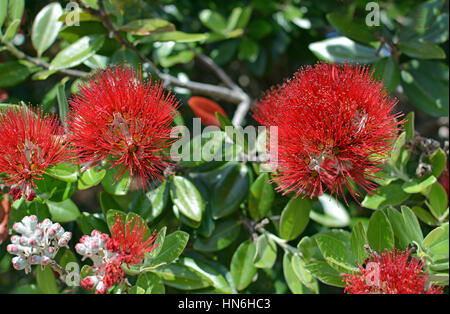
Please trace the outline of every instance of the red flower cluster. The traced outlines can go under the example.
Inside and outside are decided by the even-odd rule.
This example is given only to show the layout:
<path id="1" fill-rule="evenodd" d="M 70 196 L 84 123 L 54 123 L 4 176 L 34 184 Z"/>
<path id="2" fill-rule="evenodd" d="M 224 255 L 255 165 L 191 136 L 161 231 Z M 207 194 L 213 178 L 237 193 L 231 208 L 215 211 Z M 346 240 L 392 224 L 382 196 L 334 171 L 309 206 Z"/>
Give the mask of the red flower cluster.
<path id="1" fill-rule="evenodd" d="M 68 159 L 67 146 L 64 140 L 64 134 L 55 117 L 49 116 L 43 116 L 39 110 L 35 112 L 32 108 L 20 107 L 15 108 L 11 107 L 4 110 L 0 113 L 0 146 L 2 149 L 0 156 L 0 181 L 5 185 L 10 187 L 10 193 L 15 201 L 23 195 L 29 200 L 33 200 L 35 196 L 34 188 L 35 186 L 34 179 L 40 179 L 48 167 L 67 160 Z"/>
<path id="2" fill-rule="evenodd" d="M 428 275 L 422 271 L 423 267 L 423 261 L 412 257 L 409 261 L 409 253 L 396 251 L 390 252 L 386 250 L 380 257 L 376 256 L 370 258 L 366 263 L 366 267 L 358 266 L 360 270 L 358 274 L 344 274 L 345 292 L 352 294 L 443 294 L 443 287 L 437 287 L 433 284 L 431 287 L 427 288 L 427 283 Z"/>
<path id="3" fill-rule="evenodd" d="M 265 127 L 278 126 L 278 167 L 277 180 L 279 184 L 278 189 L 286 193 L 294 192 L 297 196 L 302 193 L 313 197 L 328 191 L 332 194 L 344 193 L 344 185 L 353 196 L 359 196 L 357 185 L 370 192 L 376 186 L 371 180 L 387 158 L 401 123 L 397 121 L 398 116 L 392 113 L 396 100 L 388 97 L 381 83 L 373 79 L 367 67 L 320 63 L 312 67 L 308 66 L 296 73 L 292 79 L 268 92 L 258 103 L 253 113 L 256 120 Z"/>
<path id="4" fill-rule="evenodd" d="M 69 121 L 69 138 L 73 145 L 73 149 L 82 164 L 96 165 L 105 160 L 113 167 L 119 167 L 116 175 L 118 180 L 128 169 L 131 176 L 138 179 L 138 185 L 146 189 L 149 179 L 154 180 L 162 177 L 162 172 L 168 165 L 168 156 L 164 150 L 171 144 L 170 133 L 170 125 L 173 120 L 177 103 L 172 95 L 164 95 L 164 89 L 159 85 L 151 85 L 151 82 L 142 83 L 140 72 L 136 73 L 130 68 L 115 67 L 99 73 L 85 84 L 80 87 L 80 92 L 70 101 L 71 109 Z"/>
<path id="5" fill-rule="evenodd" d="M 95 287 L 96 293 L 102 294 L 107 293 L 108 289 L 115 284 L 123 281 L 124 275 L 124 271 L 122 267 L 124 263 L 128 266 L 140 264 L 144 258 L 144 254 L 155 249 L 158 245 L 153 243 L 157 237 L 154 232 L 150 234 L 145 224 L 138 216 L 126 222 L 122 218 L 116 215 L 114 224 L 111 228 L 111 237 L 96 230 L 92 231 L 91 236 L 83 236 L 75 247 L 76 251 L 82 256 L 91 258 L 94 264 L 92 267 L 94 271 L 94 275 L 85 277 L 81 282 L 81 286 L 89 291 Z"/>

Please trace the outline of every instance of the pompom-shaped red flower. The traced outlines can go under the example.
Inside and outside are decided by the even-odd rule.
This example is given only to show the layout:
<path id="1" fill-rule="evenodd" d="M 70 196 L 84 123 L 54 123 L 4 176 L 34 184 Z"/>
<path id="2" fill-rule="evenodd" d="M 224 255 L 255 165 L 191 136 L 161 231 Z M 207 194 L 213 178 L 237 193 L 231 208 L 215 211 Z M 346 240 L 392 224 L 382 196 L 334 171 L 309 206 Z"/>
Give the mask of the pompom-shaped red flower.
<path id="1" fill-rule="evenodd" d="M 68 156 L 67 151 L 67 146 L 64 140 L 64 133 L 56 118 L 51 116 L 43 116 L 40 111 L 35 111 L 31 108 L 21 107 L 4 109 L 0 114 L 0 182 L 5 185 L 10 187 L 10 193 L 14 200 L 19 198 L 24 194 L 28 200 L 34 199 L 35 195 L 34 189 L 35 185 L 34 179 L 40 179 L 48 167 L 67 160 Z"/>
<path id="2" fill-rule="evenodd" d="M 392 112 L 397 100 L 388 97 L 381 83 L 373 79 L 367 67 L 319 63 L 313 67 L 309 66 L 296 73 L 292 79 L 268 92 L 257 104 L 253 114 L 256 120 L 265 127 L 274 126 L 278 127 L 278 158 L 270 158 L 277 161 L 277 173 L 278 189 L 286 193 L 293 192 L 297 195 L 304 194 L 311 197 L 320 195 L 326 191 L 333 195 L 344 194 L 344 185 L 354 197 L 358 195 L 358 185 L 368 192 L 376 187 L 371 180 L 386 160 L 392 147 L 392 141 L 396 138 L 400 124 L 397 120 L 398 116 Z"/>
<path id="3" fill-rule="evenodd" d="M 82 85 L 78 94 L 70 100 L 71 110 L 69 122 L 70 136 L 74 151 L 82 163 L 93 166 L 106 159 L 111 167 L 118 167 L 117 178 L 123 176 L 128 169 L 131 176 L 137 179 L 139 185 L 146 189 L 149 181 L 162 178 L 162 172 L 168 165 L 169 159 L 165 150 L 171 143 L 170 134 L 170 128 L 178 103 L 170 93 L 166 94 L 164 89 L 159 84 L 153 85 L 149 82 L 142 82 L 140 72 L 136 73 L 131 68 L 118 67 L 100 72 L 88 80 L 87 84 Z"/>
<path id="4" fill-rule="evenodd" d="M 370 258 L 365 267 L 359 266 L 359 273 L 350 275 L 344 273 L 345 292 L 352 294 L 443 294 L 443 288 L 433 285 L 427 288 L 427 283 L 428 275 L 423 272 L 423 262 L 417 258 L 409 257 L 409 253 L 396 251 L 390 252 L 386 250 L 380 257 L 376 256 Z"/>

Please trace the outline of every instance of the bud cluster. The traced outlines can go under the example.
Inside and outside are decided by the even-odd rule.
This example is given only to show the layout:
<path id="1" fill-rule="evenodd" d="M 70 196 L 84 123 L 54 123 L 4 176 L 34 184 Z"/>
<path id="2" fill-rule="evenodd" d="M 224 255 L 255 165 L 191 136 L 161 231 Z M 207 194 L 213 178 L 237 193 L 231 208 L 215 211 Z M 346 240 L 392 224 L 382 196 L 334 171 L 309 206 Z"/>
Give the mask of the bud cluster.
<path id="1" fill-rule="evenodd" d="M 11 254 L 16 255 L 12 260 L 13 267 L 17 270 L 25 269 L 25 273 L 31 272 L 31 265 L 41 265 L 42 269 L 46 265 L 55 263 L 54 258 L 61 247 L 68 247 L 68 243 L 72 236 L 71 232 L 66 232 L 59 223 L 54 223 L 49 219 L 45 219 L 39 223 L 38 218 L 34 215 L 24 217 L 21 221 L 13 225 L 13 230 L 22 235 L 12 235 L 11 242 L 7 247 L 7 251 Z"/>
<path id="2" fill-rule="evenodd" d="M 117 253 L 109 249 L 110 238 L 109 235 L 102 233 L 97 230 L 92 230 L 91 236 L 85 235 L 80 239 L 80 242 L 75 245 L 76 252 L 82 256 L 82 260 L 89 258 L 92 260 L 93 264 L 92 268 L 95 274 L 85 277 L 81 282 L 81 286 L 88 291 L 94 288 L 97 294 L 105 294 L 110 285 L 105 283 L 106 265 L 110 265 L 112 261 L 117 257 Z"/>

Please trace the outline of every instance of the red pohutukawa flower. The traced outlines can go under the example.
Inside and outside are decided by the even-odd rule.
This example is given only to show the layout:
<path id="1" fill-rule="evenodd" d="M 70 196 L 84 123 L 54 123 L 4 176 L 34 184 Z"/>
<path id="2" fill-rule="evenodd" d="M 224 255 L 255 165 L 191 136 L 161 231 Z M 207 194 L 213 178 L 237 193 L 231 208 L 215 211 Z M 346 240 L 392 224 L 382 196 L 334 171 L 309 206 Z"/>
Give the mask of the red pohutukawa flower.
<path id="1" fill-rule="evenodd" d="M 111 167 L 119 167 L 115 176 L 119 179 L 128 169 L 131 176 L 138 179 L 138 184 L 146 190 L 149 180 L 161 179 L 163 170 L 169 165 L 169 158 L 165 150 L 172 142 L 170 135 L 170 128 L 178 103 L 172 94 L 166 93 L 159 83 L 151 86 L 151 82 L 142 82 L 140 72 L 136 72 L 131 68 L 117 67 L 100 72 L 81 86 L 78 94 L 70 100 L 71 111 L 68 124 L 71 132 L 70 139 L 73 145 L 73 149 L 83 164 L 95 165 L 106 159 Z"/>
<path id="2" fill-rule="evenodd" d="M 194 96 L 189 99 L 188 104 L 193 111 L 195 115 L 201 119 L 202 124 L 207 126 L 212 125 L 220 127 L 220 122 L 216 116 L 216 112 L 220 113 L 222 116 L 227 117 L 226 113 L 220 105 L 213 101 L 207 98 L 198 96 Z"/>
<path id="3" fill-rule="evenodd" d="M 397 101 L 387 95 L 381 82 L 374 80 L 367 67 L 319 63 L 313 67 L 309 66 L 296 73 L 293 78 L 270 90 L 257 104 L 253 112 L 254 118 L 265 127 L 278 126 L 278 156 L 270 159 L 277 160 L 277 174 L 278 188 L 286 193 L 293 192 L 297 195 L 304 194 L 311 197 L 320 195 L 327 191 L 333 195 L 344 194 L 344 185 L 354 198 L 359 195 L 357 185 L 369 192 L 377 186 L 371 181 L 384 163 L 392 147 L 392 141 L 396 138 L 401 122 L 397 121 L 399 115 L 392 112 Z"/>
<path id="4" fill-rule="evenodd" d="M 376 256 L 371 257 L 366 263 L 365 267 L 358 265 L 360 271 L 356 274 L 344 274 L 345 292 L 351 294 L 443 294 L 443 287 L 433 285 L 427 287 L 428 274 L 423 272 L 423 262 L 416 258 L 410 257 L 408 252 L 402 252 L 395 250 L 392 253 L 386 250 L 380 257 Z"/>
<path id="5" fill-rule="evenodd" d="M 154 243 L 157 237 L 154 232 L 150 233 L 145 224 L 138 216 L 125 222 L 123 217 L 116 216 L 114 225 L 111 228 L 111 237 L 96 230 L 92 231 L 91 236 L 84 235 L 75 247 L 77 253 L 83 256 L 83 260 L 88 257 L 94 262 L 92 267 L 94 274 L 86 277 L 82 280 L 81 286 L 89 291 L 95 287 L 96 293 L 102 294 L 107 293 L 108 289 L 115 284 L 123 281 L 124 275 L 122 264 L 126 264 L 127 266 L 140 264 L 143 260 L 145 254 L 155 249 L 158 245 Z"/>
<path id="6" fill-rule="evenodd" d="M 36 195 L 34 190 L 35 184 L 34 180 L 41 179 L 48 167 L 67 160 L 68 156 L 67 147 L 65 143 L 63 130 L 59 125 L 56 117 L 50 116 L 43 116 L 39 110 L 36 111 L 31 108 L 21 107 L 17 106 L 17 108 L 7 108 L 0 113 L 0 182 L 5 185 L 10 187 L 10 193 L 14 201 L 24 195 L 28 200 L 32 200 Z"/>

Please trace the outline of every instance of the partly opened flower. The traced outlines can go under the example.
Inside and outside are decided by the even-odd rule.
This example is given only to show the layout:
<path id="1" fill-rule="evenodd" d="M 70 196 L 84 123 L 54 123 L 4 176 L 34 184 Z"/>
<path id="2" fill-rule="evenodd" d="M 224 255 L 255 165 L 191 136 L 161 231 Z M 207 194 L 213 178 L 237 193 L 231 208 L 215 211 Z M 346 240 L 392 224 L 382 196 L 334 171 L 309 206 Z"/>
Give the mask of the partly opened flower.
<path id="1" fill-rule="evenodd" d="M 117 67 L 99 73 L 85 84 L 80 87 L 80 92 L 70 101 L 71 109 L 69 124 L 71 134 L 70 138 L 75 152 L 80 159 L 81 163 L 94 166 L 105 160 L 113 167 L 119 167 L 116 175 L 118 179 L 129 170 L 131 176 L 138 179 L 138 183 L 145 189 L 149 180 L 154 180 L 162 177 L 163 170 L 168 166 L 168 157 L 165 149 L 171 144 L 170 133 L 170 126 L 173 120 L 177 103 L 172 95 L 166 94 L 164 89 L 158 84 L 152 86 L 150 82 L 142 82 L 140 72 L 136 73 L 130 68 Z"/>
<path id="2" fill-rule="evenodd" d="M 392 142 L 396 138 L 400 124 L 396 119 L 399 116 L 392 113 L 396 101 L 388 96 L 381 83 L 373 79 L 367 67 L 321 63 L 311 66 L 297 72 L 292 79 L 272 89 L 258 102 L 254 112 L 255 119 L 265 127 L 274 126 L 278 127 L 278 155 L 270 159 L 277 160 L 277 180 L 279 184 L 278 189 L 287 193 L 292 192 L 298 195 L 303 193 L 311 197 L 320 195 L 326 191 L 336 195 L 340 193 L 344 194 L 344 185 L 353 196 L 358 195 L 357 185 L 367 191 L 373 190 L 376 186 L 371 180 L 386 160 L 392 147 Z"/>
<path id="3" fill-rule="evenodd" d="M 380 257 L 376 256 L 372 257 L 365 263 L 365 267 L 359 266 L 360 271 L 356 274 L 344 274 L 345 292 L 352 294 L 439 294 L 443 293 L 443 288 L 434 285 L 428 286 L 427 282 L 428 276 L 423 270 L 423 262 L 416 258 L 410 257 L 408 252 L 400 252 L 395 250 L 392 252 L 386 251 Z"/>
<path id="4" fill-rule="evenodd" d="M 195 115 L 201 119 L 202 124 L 207 126 L 212 125 L 220 127 L 220 123 L 216 116 L 216 112 L 220 113 L 222 116 L 227 117 L 226 113 L 220 105 L 213 101 L 207 98 L 198 96 L 194 96 L 189 99 L 188 103 L 190 107 L 193 111 Z"/>
<path id="5" fill-rule="evenodd" d="M 60 127 L 56 118 L 51 116 L 42 116 L 41 112 L 29 108 L 17 106 L 5 109 L 0 114 L 0 182 L 5 185 L 10 187 L 10 193 L 14 200 L 20 198 L 24 193 L 29 201 L 35 197 L 34 188 L 35 186 L 34 179 L 41 179 L 42 175 L 48 167 L 67 160 L 67 146 L 64 142 L 64 136 L 63 129 Z"/>
<path id="6" fill-rule="evenodd" d="M 122 217 L 117 216 L 114 224 L 111 228 L 111 237 L 96 230 L 92 231 L 91 236 L 84 235 L 75 247 L 78 254 L 83 255 L 83 259 L 90 258 L 93 262 L 93 267 L 94 274 L 86 277 L 81 281 L 81 286 L 88 290 L 95 288 L 96 293 L 103 294 L 114 284 L 122 282 L 124 277 L 124 271 L 121 264 L 126 264 L 127 266 L 140 264 L 144 258 L 144 254 L 150 252 L 158 246 L 154 242 L 158 236 L 153 233 L 150 233 L 145 224 L 139 217 L 133 218 L 125 222 Z"/>

